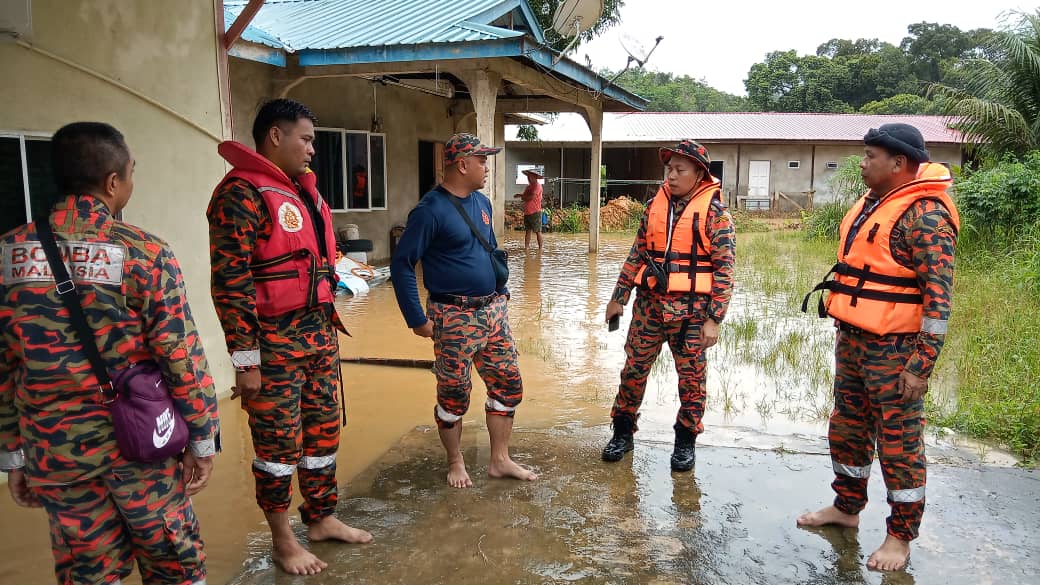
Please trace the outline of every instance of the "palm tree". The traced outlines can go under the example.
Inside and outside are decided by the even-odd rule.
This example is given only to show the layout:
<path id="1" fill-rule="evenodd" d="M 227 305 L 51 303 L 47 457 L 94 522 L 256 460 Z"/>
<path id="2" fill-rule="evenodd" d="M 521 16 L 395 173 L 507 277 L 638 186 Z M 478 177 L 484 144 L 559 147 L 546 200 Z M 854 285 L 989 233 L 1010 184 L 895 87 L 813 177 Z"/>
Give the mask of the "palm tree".
<path id="1" fill-rule="evenodd" d="M 987 57 L 963 62 L 960 78 L 964 81 L 951 85 L 935 84 L 929 89 L 943 104 L 943 114 L 948 116 L 950 127 L 960 131 L 969 143 L 975 145 L 970 149 L 985 158 L 997 159 L 1009 153 L 1019 157 L 1032 150 L 1040 150 L 1040 9 L 1036 13 L 1012 12 L 1008 15 L 1015 20 L 989 38 Z"/>

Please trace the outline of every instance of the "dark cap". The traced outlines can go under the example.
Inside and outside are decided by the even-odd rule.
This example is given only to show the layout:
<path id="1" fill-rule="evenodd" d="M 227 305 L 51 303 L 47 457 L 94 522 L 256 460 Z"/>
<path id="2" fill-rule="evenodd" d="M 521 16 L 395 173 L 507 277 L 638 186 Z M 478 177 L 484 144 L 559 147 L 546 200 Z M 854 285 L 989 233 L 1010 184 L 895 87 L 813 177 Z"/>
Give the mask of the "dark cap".
<path id="1" fill-rule="evenodd" d="M 454 135 L 446 141 L 444 148 L 444 166 L 450 165 L 465 157 L 477 155 L 492 155 L 500 152 L 502 148 L 491 147 L 481 144 L 480 140 L 477 136 L 466 133 L 460 133 Z"/>
<path id="2" fill-rule="evenodd" d="M 710 158 L 706 149 L 698 143 L 692 140 L 687 139 L 682 141 L 675 148 L 661 148 L 659 151 L 659 156 L 662 163 L 667 164 L 673 155 L 679 155 L 692 160 L 696 162 L 702 166 L 706 173 L 710 174 Z"/>
<path id="3" fill-rule="evenodd" d="M 545 177 L 535 169 L 529 169 L 522 171 L 525 175 L 533 176 L 537 179 L 541 179 Z"/>
<path id="4" fill-rule="evenodd" d="M 879 128 L 869 130 L 864 137 L 864 143 L 869 146 L 876 146 L 881 147 L 894 154 L 901 154 L 918 163 L 930 161 L 930 156 L 925 146 L 925 142 L 922 134 L 916 127 L 903 123 L 882 124 Z"/>

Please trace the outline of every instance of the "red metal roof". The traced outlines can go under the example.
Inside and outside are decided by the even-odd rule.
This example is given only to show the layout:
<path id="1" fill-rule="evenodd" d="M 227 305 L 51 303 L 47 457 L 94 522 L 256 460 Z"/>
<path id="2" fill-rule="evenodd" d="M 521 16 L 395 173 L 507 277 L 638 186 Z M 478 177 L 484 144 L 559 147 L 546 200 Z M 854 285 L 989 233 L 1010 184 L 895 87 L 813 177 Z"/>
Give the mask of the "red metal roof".
<path id="1" fill-rule="evenodd" d="M 963 142 L 961 134 L 947 128 L 947 118 L 941 116 L 779 113 L 710 113 L 688 112 L 679 113 L 638 112 L 634 113 L 604 113 L 603 141 L 607 143 L 660 142 L 674 142 L 686 138 L 707 142 L 860 142 L 868 130 L 889 122 L 901 122 L 913 125 L 921 131 L 927 143 L 959 144 Z M 545 142 L 589 142 L 591 138 L 585 122 L 579 116 L 562 114 L 553 122 L 538 128 L 540 139 Z M 515 141 L 515 128 L 511 127 L 506 132 L 509 141 Z"/>

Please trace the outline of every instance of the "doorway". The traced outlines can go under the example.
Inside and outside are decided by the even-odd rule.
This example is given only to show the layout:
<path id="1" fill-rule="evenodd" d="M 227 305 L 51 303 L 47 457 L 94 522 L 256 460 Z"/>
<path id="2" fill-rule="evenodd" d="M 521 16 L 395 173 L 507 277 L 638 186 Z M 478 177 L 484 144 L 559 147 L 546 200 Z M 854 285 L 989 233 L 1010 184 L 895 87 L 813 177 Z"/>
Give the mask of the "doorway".
<path id="1" fill-rule="evenodd" d="M 419 141 L 418 146 L 418 198 L 421 199 L 423 195 L 433 189 L 436 185 L 438 181 L 436 170 L 436 147 L 438 143 L 427 141 Z"/>

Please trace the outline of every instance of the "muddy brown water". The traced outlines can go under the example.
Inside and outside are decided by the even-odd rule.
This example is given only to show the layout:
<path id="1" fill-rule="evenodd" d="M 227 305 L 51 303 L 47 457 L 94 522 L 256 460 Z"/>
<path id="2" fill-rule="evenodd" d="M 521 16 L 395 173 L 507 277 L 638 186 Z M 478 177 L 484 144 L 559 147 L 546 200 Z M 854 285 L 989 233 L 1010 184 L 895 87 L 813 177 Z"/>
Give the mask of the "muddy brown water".
<path id="1" fill-rule="evenodd" d="M 748 475 L 726 486 L 766 484 L 792 472 L 790 463 L 757 466 L 756 459 L 797 458 L 796 471 L 815 470 L 788 502 L 797 511 L 751 502 L 770 511 L 756 527 L 779 521 L 786 529 L 765 530 L 762 554 L 732 538 L 731 530 L 746 530 L 703 521 L 707 514 L 754 514 L 740 501 L 754 498 L 730 486 L 725 505 L 710 506 L 698 491 L 703 480 L 669 474 L 666 461 L 677 403 L 675 374 L 667 349 L 652 371 L 636 442 L 650 446 L 617 468 L 597 463 L 597 451 L 610 432 L 604 427 L 623 361 L 627 311 L 620 332 L 609 333 L 601 319 L 632 236 L 604 235 L 599 254 L 588 256 L 586 236 L 548 234 L 545 252 L 521 251 L 522 240 L 510 233 L 504 241 L 511 254 L 510 318 L 521 359 L 526 394 L 517 416 L 517 459 L 535 466 L 546 477 L 535 486 L 486 481 L 487 441 L 480 407 L 465 416 L 466 454 L 478 486 L 464 494 L 441 488 L 443 462 L 435 432 L 429 432 L 434 404 L 434 378 L 428 370 L 345 364 L 348 420 L 338 456 L 343 518 L 371 530 L 387 544 L 328 550 L 335 557 L 327 575 L 306 583 L 499 583 L 672 583 L 751 582 L 880 583 L 856 571 L 862 561 L 854 533 L 826 532 L 814 538 L 828 546 L 806 550 L 834 563 L 791 558 L 792 570 L 782 559 L 795 513 L 830 500 L 825 418 L 829 412 L 833 330 L 826 321 L 791 313 L 787 299 L 765 298 L 751 286 L 739 286 L 718 346 L 710 350 L 706 433 L 699 439 L 702 475 L 715 462 L 725 470 L 727 458 L 742 459 Z M 269 568 L 269 537 L 254 501 L 249 432 L 237 403 L 224 399 L 220 403 L 224 446 L 209 487 L 194 499 L 206 543 L 210 583 L 300 583 Z M 432 358 L 431 342 L 412 335 L 401 318 L 389 284 L 337 304 L 354 337 L 343 339 L 343 356 Z M 40 511 L 17 508 L 7 495 L 0 496 L 0 584 L 53 582 L 45 516 Z M 930 461 L 979 469 L 978 450 L 957 448 L 958 437 L 930 438 Z M 541 551 L 559 551 L 526 563 L 520 549 L 527 545 Z M 755 282 L 753 267 L 741 266 L 737 282 Z M 485 519 L 503 506 L 510 508 L 498 525 Z M 1022 553 L 1034 569 L 1039 559 L 1034 547 Z M 880 525 L 883 506 L 875 506 L 869 522 Z M 1035 514 L 1023 518 L 1027 528 L 1039 526 Z M 914 583 L 912 574 L 903 576 L 885 583 Z M 721 532 L 704 534 L 692 529 L 703 524 Z M 879 539 L 862 542 L 868 554 Z"/>

